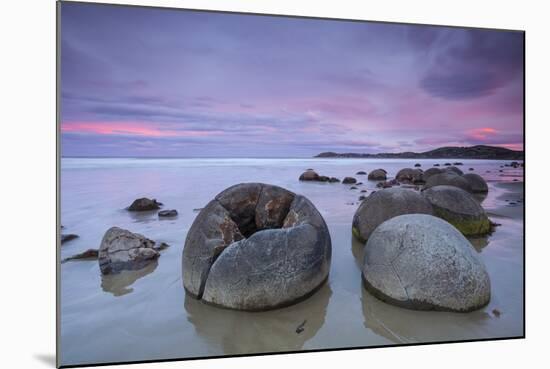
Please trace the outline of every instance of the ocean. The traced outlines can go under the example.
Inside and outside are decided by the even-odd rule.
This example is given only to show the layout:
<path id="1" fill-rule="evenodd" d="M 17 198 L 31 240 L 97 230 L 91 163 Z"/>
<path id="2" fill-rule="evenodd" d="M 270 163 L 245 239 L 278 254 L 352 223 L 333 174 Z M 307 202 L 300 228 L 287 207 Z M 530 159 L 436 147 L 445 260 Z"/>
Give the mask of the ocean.
<path id="1" fill-rule="evenodd" d="M 61 246 L 61 259 L 92 248 L 98 248 L 105 231 L 114 225 L 170 245 L 155 263 L 139 271 L 102 278 L 97 261 L 74 261 L 61 264 L 60 281 L 61 365 L 197 357 L 349 347 L 375 346 L 408 343 L 463 340 L 518 336 L 523 334 L 523 168 L 500 167 L 509 161 L 449 159 L 316 159 L 312 158 L 276 159 L 214 159 L 62 158 L 60 196 L 62 233 L 76 233 L 80 237 Z M 487 180 L 490 190 L 482 204 L 493 221 L 502 224 L 491 236 L 470 240 L 486 265 L 491 279 L 492 295 L 490 304 L 483 309 L 467 314 L 408 310 L 389 305 L 371 296 L 361 285 L 362 245 L 351 237 L 351 221 L 359 203 L 358 197 L 376 190 L 375 183 L 355 172 L 384 168 L 392 178 L 398 170 L 419 163 L 424 171 L 435 163 L 464 162 L 460 168 L 466 173 L 471 168 Z M 307 300 L 283 309 L 256 313 L 233 311 L 206 305 L 185 295 L 181 277 L 181 256 L 187 232 L 199 211 L 217 194 L 229 186 L 245 182 L 259 182 L 277 185 L 307 197 L 315 204 L 328 225 L 332 240 L 332 262 L 328 283 Z M 177 218 L 159 219 L 156 213 L 136 214 L 124 209 L 139 197 L 155 198 L 164 204 L 163 209 L 177 209 Z M 364 183 L 355 190 L 341 183 L 300 182 L 297 177 L 308 168 L 313 168 L 321 175 L 339 177 L 352 176 Z M 305 321 L 303 332 L 297 333 L 296 328 Z"/>

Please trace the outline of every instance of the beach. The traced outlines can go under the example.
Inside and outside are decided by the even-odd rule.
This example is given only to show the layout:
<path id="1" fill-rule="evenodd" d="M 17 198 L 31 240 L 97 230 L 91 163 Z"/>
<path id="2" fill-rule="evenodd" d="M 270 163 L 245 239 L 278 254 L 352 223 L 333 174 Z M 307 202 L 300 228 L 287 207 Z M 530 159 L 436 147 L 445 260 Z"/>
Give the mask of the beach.
<path id="1" fill-rule="evenodd" d="M 61 265 L 60 290 L 61 365 L 70 365 L 107 362 L 147 360 L 390 345 L 395 344 L 511 337 L 523 336 L 523 235 L 524 219 L 523 168 L 503 167 L 510 161 L 450 159 L 310 159 L 304 158 L 278 159 L 61 158 L 61 216 L 62 232 L 80 236 L 60 246 L 62 259 L 92 248 L 98 248 L 107 229 L 117 226 L 170 245 L 155 262 L 138 271 L 125 271 L 118 275 L 101 276 L 97 260 L 70 261 Z M 438 163 L 462 161 L 461 170 L 480 174 L 489 184 L 489 192 L 482 205 L 493 222 L 500 224 L 490 236 L 469 239 L 486 266 L 491 280 L 491 301 L 486 307 L 468 314 L 409 310 L 384 303 L 367 292 L 360 281 L 364 246 L 352 237 L 351 226 L 353 215 L 360 203 L 359 197 L 377 190 L 376 183 L 356 172 L 385 168 L 390 179 L 401 169 L 419 163 L 424 170 Z M 182 281 L 181 258 L 186 235 L 199 210 L 220 192 L 232 185 L 244 182 L 260 182 L 280 186 L 308 198 L 316 206 L 328 225 L 332 242 L 332 259 L 328 281 L 313 296 L 287 308 L 255 313 L 229 310 L 207 305 L 186 295 Z M 139 197 L 154 198 L 163 203 L 163 209 L 177 209 L 178 217 L 163 219 L 158 217 L 156 212 L 132 213 L 124 209 Z M 319 174 L 340 178 L 352 176 L 364 184 L 352 186 L 340 183 L 302 182 L 297 179 L 307 168 L 314 168 Z M 304 331 L 296 332 L 301 324 Z"/>

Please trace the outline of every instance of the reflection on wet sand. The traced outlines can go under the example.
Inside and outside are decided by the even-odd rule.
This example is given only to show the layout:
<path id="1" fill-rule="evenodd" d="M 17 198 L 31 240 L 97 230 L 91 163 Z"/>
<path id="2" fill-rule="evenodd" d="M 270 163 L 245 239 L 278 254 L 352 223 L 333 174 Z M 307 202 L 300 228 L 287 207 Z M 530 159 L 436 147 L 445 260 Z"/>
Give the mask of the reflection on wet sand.
<path id="1" fill-rule="evenodd" d="M 187 319 L 194 325 L 196 333 L 210 343 L 220 345 L 225 354 L 258 353 L 280 351 L 293 351 L 302 349 L 305 342 L 315 336 L 318 330 L 324 325 L 327 307 L 332 291 L 329 284 L 325 283 L 314 295 L 299 303 L 285 308 L 262 312 L 249 312 L 230 310 L 208 305 L 187 295 L 185 297 L 184 307 L 187 312 Z"/>
<path id="2" fill-rule="evenodd" d="M 364 326 L 385 337 L 397 344 L 402 343 L 412 343 L 471 339 L 473 331 L 478 331 L 489 320 L 493 318 L 481 309 L 470 313 L 459 313 L 409 310 L 385 303 L 373 296 L 363 288 L 361 297 L 364 319 Z"/>
<path id="3" fill-rule="evenodd" d="M 125 270 L 118 274 L 106 275 L 102 275 L 101 280 L 101 286 L 103 291 L 112 293 L 115 296 L 121 296 L 132 292 L 134 288 L 127 288 L 130 286 L 137 280 L 153 272 L 158 266 L 158 262 L 154 261 L 145 267 L 139 270 Z"/>
<path id="4" fill-rule="evenodd" d="M 352 241 L 351 250 L 353 255 L 356 262 L 357 267 L 362 271 L 362 267 L 364 259 L 364 252 L 365 244 L 359 241 L 352 235 L 351 239 Z"/>
<path id="5" fill-rule="evenodd" d="M 489 236 L 485 236 L 481 237 L 476 237 L 468 238 L 468 239 L 476 251 L 479 253 L 489 244 Z"/>

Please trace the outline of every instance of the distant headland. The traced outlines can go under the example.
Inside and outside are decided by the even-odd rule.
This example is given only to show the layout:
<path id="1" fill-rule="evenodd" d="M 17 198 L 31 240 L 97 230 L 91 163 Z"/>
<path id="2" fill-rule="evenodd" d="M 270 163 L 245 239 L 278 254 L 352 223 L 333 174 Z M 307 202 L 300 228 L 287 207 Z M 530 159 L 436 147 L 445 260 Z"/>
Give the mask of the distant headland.
<path id="1" fill-rule="evenodd" d="M 419 153 L 413 152 L 389 153 L 379 153 L 375 154 L 361 153 L 346 153 L 324 152 L 315 156 L 315 158 L 379 158 L 384 159 L 391 158 L 414 159 L 442 159 L 446 158 L 469 159 L 520 160 L 524 160 L 524 151 L 516 151 L 501 147 L 481 145 L 467 147 L 443 147 L 428 151 Z"/>

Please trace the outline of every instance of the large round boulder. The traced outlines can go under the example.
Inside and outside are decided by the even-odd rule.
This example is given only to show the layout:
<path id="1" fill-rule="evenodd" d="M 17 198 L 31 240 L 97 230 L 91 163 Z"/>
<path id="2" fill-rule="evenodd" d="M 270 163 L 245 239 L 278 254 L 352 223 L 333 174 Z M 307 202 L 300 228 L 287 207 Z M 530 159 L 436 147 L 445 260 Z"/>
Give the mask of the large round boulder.
<path id="1" fill-rule="evenodd" d="M 373 233 L 366 244 L 362 275 L 364 284 L 367 290 L 380 299 L 391 304 L 407 308 L 421 310 L 437 310 L 463 312 L 473 311 L 488 304 L 491 290 L 489 276 L 484 265 L 467 239 L 452 225 L 436 217 L 422 214 L 409 214 L 395 217 L 381 224 Z"/>
<path id="2" fill-rule="evenodd" d="M 160 254 L 155 247 L 155 242 L 147 238 L 140 234 L 130 232 L 130 231 L 116 227 L 111 227 L 105 234 L 101 242 L 98 254 L 99 265 L 102 274 L 115 274 L 125 270 L 136 270 L 144 267 L 158 258 Z"/>
<path id="3" fill-rule="evenodd" d="M 450 166 L 446 168 L 446 171 L 452 172 L 458 175 L 462 175 L 463 173 L 464 172 L 455 166 Z"/>
<path id="4" fill-rule="evenodd" d="M 399 171 L 396 175 L 396 179 L 400 182 L 405 183 L 412 183 L 416 184 L 421 183 L 425 180 L 423 178 L 423 173 L 421 169 L 404 168 Z"/>
<path id="5" fill-rule="evenodd" d="M 386 180 L 387 178 L 387 174 L 385 170 L 383 169 L 375 169 L 368 174 L 368 180 Z"/>
<path id="6" fill-rule="evenodd" d="M 427 179 L 423 189 L 426 189 L 437 186 L 444 185 L 452 186 L 460 188 L 468 192 L 472 192 L 471 186 L 467 180 L 461 176 L 456 174 L 451 171 L 445 171 L 444 173 L 436 174 L 431 176 Z"/>
<path id="7" fill-rule="evenodd" d="M 490 232 L 491 227 L 490 222 L 484 210 L 476 199 L 469 193 L 457 187 L 443 185 L 432 187 L 422 192 L 423 196 L 431 203 L 435 215 L 445 220 L 453 225 L 465 235 L 470 236 L 484 235 Z"/>
<path id="8" fill-rule="evenodd" d="M 423 172 L 423 178 L 426 182 L 431 176 L 442 173 L 444 172 L 444 170 L 434 167 L 432 167 Z"/>
<path id="9" fill-rule="evenodd" d="M 488 187 L 487 183 L 480 175 L 473 173 L 468 173 L 463 175 L 463 178 L 467 180 L 470 185 L 471 189 L 473 193 L 487 193 L 488 191 Z"/>
<path id="10" fill-rule="evenodd" d="M 246 183 L 233 186 L 220 193 L 201 210 L 188 232 L 183 253 L 182 263 L 184 287 L 189 294 L 208 303 L 234 309 L 254 311 L 267 310 L 292 304 L 314 293 L 328 277 L 331 257 L 331 243 L 329 231 L 324 220 L 313 204 L 308 199 L 277 186 L 257 183 Z"/>
<path id="11" fill-rule="evenodd" d="M 352 228 L 353 235 L 362 242 L 365 242 L 376 228 L 385 221 L 399 215 L 416 213 L 429 214 L 433 213 L 431 204 L 420 194 L 414 190 L 397 187 L 387 188 L 371 193 L 361 204 L 356 211 L 353 219 Z"/>
<path id="12" fill-rule="evenodd" d="M 318 181 L 320 176 L 319 175 L 318 173 L 311 169 L 308 169 L 308 170 L 301 174 L 299 178 L 300 181 Z"/>

